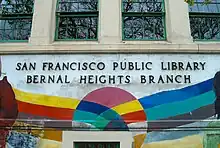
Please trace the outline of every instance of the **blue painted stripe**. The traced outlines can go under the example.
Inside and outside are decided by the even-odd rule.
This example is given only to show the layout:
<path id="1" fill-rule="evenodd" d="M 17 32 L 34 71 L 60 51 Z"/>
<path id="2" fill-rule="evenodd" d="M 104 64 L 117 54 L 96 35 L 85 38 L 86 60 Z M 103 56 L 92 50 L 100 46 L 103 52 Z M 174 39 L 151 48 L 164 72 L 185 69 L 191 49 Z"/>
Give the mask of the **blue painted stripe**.
<path id="1" fill-rule="evenodd" d="M 196 96 L 207 92 L 211 90 L 212 90 L 212 84 L 213 79 L 210 79 L 203 82 L 190 86 L 180 89 L 176 90 L 166 91 L 160 92 L 153 95 L 144 97 L 139 99 L 139 101 L 142 105 L 144 109 L 152 108 L 152 107 L 168 103 L 176 102 L 178 101 L 182 101 Z"/>
<path id="2" fill-rule="evenodd" d="M 91 102 L 85 101 L 82 100 L 78 106 L 76 110 L 79 110 L 89 112 L 94 113 L 98 115 L 104 112 L 109 109 L 109 108 L 99 104 Z"/>
<path id="3" fill-rule="evenodd" d="M 207 92 L 198 96 L 193 97 L 189 99 L 183 101 L 175 102 L 167 104 L 159 105 L 161 106 L 156 106 L 152 108 L 146 109 L 145 111 L 147 114 L 147 119 L 150 120 L 157 120 L 170 117 L 179 115 L 183 114 L 188 113 L 201 107 L 211 104 L 215 101 L 215 96 L 213 91 L 208 91 L 210 92 Z"/>

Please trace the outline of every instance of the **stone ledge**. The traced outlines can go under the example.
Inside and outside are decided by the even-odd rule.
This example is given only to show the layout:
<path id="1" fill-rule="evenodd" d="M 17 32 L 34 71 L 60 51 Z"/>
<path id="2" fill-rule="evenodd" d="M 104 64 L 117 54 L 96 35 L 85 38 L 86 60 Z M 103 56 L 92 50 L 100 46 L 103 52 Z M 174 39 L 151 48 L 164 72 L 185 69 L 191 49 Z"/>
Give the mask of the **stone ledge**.
<path id="1" fill-rule="evenodd" d="M 95 43 L 87 44 L 57 44 L 59 43 L 48 45 L 39 45 L 39 46 L 28 44 L 30 43 L 2 43 L 4 44 L 0 44 L 0 54 L 65 54 L 69 53 L 68 54 L 72 53 L 73 54 L 100 53 L 108 54 L 109 53 L 134 53 L 132 54 L 139 53 L 169 53 L 178 53 L 193 53 L 205 53 L 209 54 L 214 53 L 220 53 L 220 45 L 219 43 L 215 44 L 194 44 L 196 43 L 190 44 L 166 44 L 168 43 L 162 44 L 127 44 L 129 43 L 123 44 L 124 43 L 116 44 L 101 44 Z"/>
<path id="2" fill-rule="evenodd" d="M 24 45 L 14 44 L 4 44 L 0 45 L 0 54 L 35 54 L 56 53 L 86 53 L 182 53 L 190 53 L 190 52 L 194 53 L 198 53 L 198 46 L 194 44 L 186 44 L 182 45 L 178 44 L 83 44 L 65 45 L 61 45 L 59 44 L 36 46 L 28 44 Z"/>

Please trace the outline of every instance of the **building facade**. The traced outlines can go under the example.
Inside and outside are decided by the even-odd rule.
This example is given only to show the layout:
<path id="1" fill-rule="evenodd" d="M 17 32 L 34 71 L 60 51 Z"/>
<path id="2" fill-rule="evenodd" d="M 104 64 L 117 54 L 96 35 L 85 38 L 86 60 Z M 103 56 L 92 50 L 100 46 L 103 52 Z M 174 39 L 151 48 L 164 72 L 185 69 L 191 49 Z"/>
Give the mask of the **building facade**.
<path id="1" fill-rule="evenodd" d="M 189 6 L 182 0 L 33 0 L 21 0 L 15 1 L 2 0 L 0 10 L 0 69 L 1 127 L 0 131 L 1 135 L 0 143 L 3 147 L 22 148 L 72 148 L 158 148 L 162 147 L 195 148 L 215 148 L 220 147 L 220 137 L 219 122 L 216 115 L 219 109 L 218 100 L 215 94 L 218 90 L 218 81 L 214 74 L 219 71 L 220 47 L 220 1 L 216 0 L 205 6 L 201 1 L 197 0 L 193 6 Z M 214 91 L 213 77 L 216 83 Z"/>

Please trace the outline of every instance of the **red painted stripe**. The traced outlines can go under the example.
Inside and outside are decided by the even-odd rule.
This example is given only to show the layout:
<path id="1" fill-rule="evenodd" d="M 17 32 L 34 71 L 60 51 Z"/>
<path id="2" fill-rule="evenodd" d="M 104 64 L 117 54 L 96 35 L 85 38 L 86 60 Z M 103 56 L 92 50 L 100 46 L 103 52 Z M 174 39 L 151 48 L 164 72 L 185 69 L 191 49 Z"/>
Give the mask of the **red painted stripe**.
<path id="1" fill-rule="evenodd" d="M 38 116 L 42 116 L 59 120 L 72 120 L 73 118 L 73 114 L 74 110 L 73 109 L 69 109 L 61 108 L 51 107 L 39 105 L 32 104 L 19 101 L 17 101 L 18 103 L 18 108 L 19 112 L 25 113 Z"/>
<path id="2" fill-rule="evenodd" d="M 141 111 L 134 112 L 123 115 L 122 116 L 122 117 L 126 124 L 128 124 L 138 122 L 142 122 L 146 121 L 146 115 L 144 111 L 145 110 L 141 110 Z"/>

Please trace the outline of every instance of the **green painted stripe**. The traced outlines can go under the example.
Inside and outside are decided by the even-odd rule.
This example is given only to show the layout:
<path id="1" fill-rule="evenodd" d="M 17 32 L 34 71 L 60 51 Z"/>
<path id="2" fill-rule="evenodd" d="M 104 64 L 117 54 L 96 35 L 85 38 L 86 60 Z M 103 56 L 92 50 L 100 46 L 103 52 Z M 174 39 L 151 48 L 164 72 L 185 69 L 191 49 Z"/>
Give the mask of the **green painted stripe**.
<path id="1" fill-rule="evenodd" d="M 147 117 L 148 121 L 151 120 L 156 120 L 166 118 L 183 114 L 190 112 L 203 106 L 205 106 L 211 104 L 215 101 L 215 96 L 212 90 L 208 92 L 191 98 L 183 101 L 175 102 L 161 105 L 151 108 L 145 110 L 146 114 L 147 112 Z M 166 99 L 165 97 L 164 99 Z"/>
<path id="2" fill-rule="evenodd" d="M 97 117 L 99 116 L 93 113 L 83 111 L 77 110 L 76 111 L 75 109 L 74 114 L 73 120 L 75 121 L 87 123 L 94 125 Z"/>
<path id="3" fill-rule="evenodd" d="M 95 121 L 94 126 L 100 129 L 104 129 L 108 124 L 110 121 L 105 119 L 106 118 L 104 118 L 100 116 L 96 119 L 96 123 Z"/>
<path id="4" fill-rule="evenodd" d="M 116 112 L 114 110 L 110 109 L 108 110 L 107 110 L 104 112 L 99 115 L 107 120 L 122 120 L 121 116 Z"/>
<path id="5" fill-rule="evenodd" d="M 73 120 L 76 121 L 81 122 L 88 123 L 94 126 L 98 129 L 103 129 L 107 126 L 110 121 L 100 116 L 99 116 L 96 114 L 89 112 L 77 110 L 74 113 L 74 115 Z"/>

